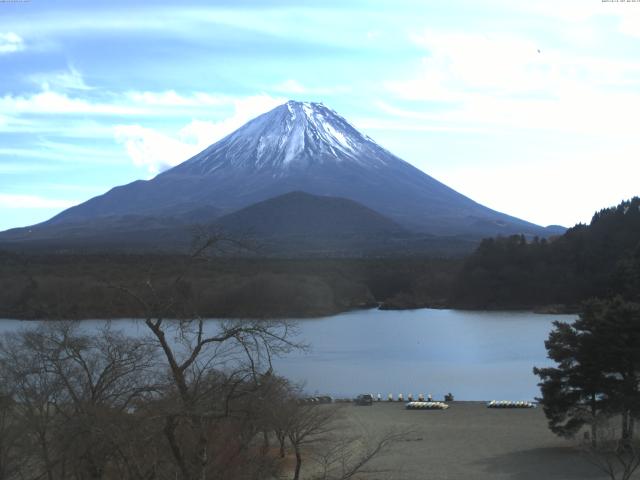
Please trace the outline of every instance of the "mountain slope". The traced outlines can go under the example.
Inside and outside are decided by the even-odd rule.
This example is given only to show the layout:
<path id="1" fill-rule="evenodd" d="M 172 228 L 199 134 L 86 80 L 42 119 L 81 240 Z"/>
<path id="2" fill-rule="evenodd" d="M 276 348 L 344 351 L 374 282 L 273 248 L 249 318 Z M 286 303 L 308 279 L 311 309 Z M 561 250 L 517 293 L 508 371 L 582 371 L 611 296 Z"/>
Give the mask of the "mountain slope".
<path id="1" fill-rule="evenodd" d="M 406 227 L 434 234 L 458 234 L 485 235 L 520 233 L 544 235 L 544 230 L 533 224 L 489 209 L 460 194 L 390 153 L 356 130 L 344 119 L 322 104 L 290 102 L 258 117 L 189 160 L 147 181 L 138 181 L 119 187 L 56 216 L 48 223 L 55 223 L 86 219 L 104 215 L 179 215 L 198 206 L 211 205 L 227 213 L 263 200 L 292 191 L 349 198 L 377 211 Z"/>
<path id="2" fill-rule="evenodd" d="M 469 251 L 469 243 L 458 241 L 443 248 L 443 244 L 410 233 L 393 221 L 354 201 L 343 198 L 313 195 L 303 192 L 291 192 L 249 206 L 220 218 L 214 225 L 216 229 L 246 244 L 249 248 L 248 254 L 259 253 L 269 255 L 293 257 L 322 257 L 377 255 L 391 252 L 398 256 L 427 251 L 456 255 L 463 251 Z"/>
<path id="3" fill-rule="evenodd" d="M 71 228 L 74 238 L 95 238 L 105 224 L 124 231 L 139 231 L 138 218 L 145 218 L 147 222 L 172 223 L 176 225 L 207 224 L 214 219 L 256 203 L 294 191 L 305 192 L 313 195 L 339 197 L 355 201 L 411 231 L 425 235 L 458 236 L 478 239 L 485 236 L 517 234 L 546 236 L 556 232 L 487 208 L 462 195 L 392 154 L 358 131 L 339 115 L 321 104 L 290 101 L 256 118 L 187 161 L 147 181 L 140 180 L 118 187 L 67 210 L 41 224 L 0 234 L 0 239 L 16 241 L 32 239 L 63 238 Z"/>
<path id="4" fill-rule="evenodd" d="M 217 211 L 199 208 L 176 217 L 159 217 L 135 215 L 105 216 L 90 220 L 58 223 L 44 228 L 21 229 L 5 232 L 0 238 L 0 250 L 90 253 L 100 252 L 157 253 L 185 252 L 192 248 L 194 237 L 207 232 L 229 238 L 230 242 L 222 241 L 228 254 L 245 256 L 310 257 L 412 256 L 427 253 L 436 256 L 459 256 L 469 253 L 477 243 L 470 238 L 444 237 L 412 233 L 386 217 L 352 200 L 342 198 L 314 195 L 302 192 L 291 192 L 249 206 L 215 220 L 211 217 Z M 192 219 L 201 214 L 206 220 L 196 225 Z"/>
<path id="5" fill-rule="evenodd" d="M 407 233 L 399 225 L 374 211 L 351 200 L 333 197 L 323 197 L 300 192 L 291 192 L 250 206 L 220 218 L 216 223 L 222 230 L 239 235 L 253 235 L 263 237 L 310 236 L 333 237 L 333 236 L 402 234 Z"/>

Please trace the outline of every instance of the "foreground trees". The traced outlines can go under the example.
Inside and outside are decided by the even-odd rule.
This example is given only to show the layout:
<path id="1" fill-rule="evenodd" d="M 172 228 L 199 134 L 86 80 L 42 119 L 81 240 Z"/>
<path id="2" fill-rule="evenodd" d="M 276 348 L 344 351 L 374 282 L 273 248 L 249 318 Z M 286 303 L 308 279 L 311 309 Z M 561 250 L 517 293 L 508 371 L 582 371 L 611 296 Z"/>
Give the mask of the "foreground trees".
<path id="1" fill-rule="evenodd" d="M 6 336 L 0 344 L 0 372 L 6 393 L 13 401 L 10 415 L 15 427 L 21 431 L 20 456 L 23 462 L 19 472 L 51 479 L 73 475 L 83 478 L 101 478 L 112 469 L 128 469 L 128 459 L 124 454 L 131 441 L 139 440 L 127 432 L 130 426 L 123 424 L 136 403 L 148 397 L 154 390 L 152 370 L 154 357 L 152 349 L 143 342 L 135 341 L 107 328 L 94 336 L 83 335 L 71 324 L 46 325 L 36 330 Z"/>
<path id="2" fill-rule="evenodd" d="M 171 479 L 270 479 L 275 477 L 341 479 L 352 478 L 397 436 L 390 434 L 379 438 L 347 437 L 340 429 L 339 406 L 302 403 L 299 389 L 274 373 L 270 367 L 272 355 L 295 347 L 284 324 L 240 322 L 168 321 L 157 317 L 148 321 L 157 330 L 151 335 L 126 336 L 108 324 L 97 333 L 80 323 L 52 322 L 0 338 L 0 476 L 3 480 L 24 479 L 129 479 L 136 480 Z M 280 459 L 291 454 L 292 462 Z M 304 458 L 305 476 L 300 475 Z"/>
<path id="3" fill-rule="evenodd" d="M 254 475 L 269 469 L 263 465 L 263 458 L 248 458 L 250 444 L 260 431 L 264 432 L 272 428 L 265 420 L 268 401 L 278 401 L 271 392 L 276 382 L 270 381 L 273 357 L 284 354 L 295 348 L 303 348 L 292 340 L 294 327 L 287 321 L 258 321 L 228 320 L 216 322 L 207 322 L 197 315 L 193 306 L 193 293 L 184 279 L 186 271 L 177 276 L 169 291 L 158 291 L 150 278 L 140 291 L 117 287 L 136 302 L 145 314 L 144 322 L 167 370 L 162 392 L 162 401 L 158 403 L 163 424 L 162 432 L 180 476 L 185 479 L 223 478 L 227 475 L 238 478 L 235 466 L 252 464 L 258 468 Z M 210 236 L 195 251 L 193 258 L 199 258 L 211 247 L 220 247 L 226 239 Z M 167 318 L 181 319 L 173 322 Z"/>
<path id="4" fill-rule="evenodd" d="M 615 478 L 616 465 L 620 465 L 621 478 L 628 478 L 640 464 L 638 444 L 635 434 L 635 421 L 640 415 L 640 305 L 624 301 L 619 297 L 606 301 L 595 300 L 586 304 L 584 311 L 573 324 L 558 322 L 545 343 L 549 357 L 557 363 L 557 367 L 545 368 L 534 368 L 534 372 L 541 380 L 542 404 L 551 430 L 560 436 L 573 437 L 585 427 L 589 428 L 589 450 L 592 458 L 602 457 L 601 465 L 607 466 L 607 472 Z M 619 428 L 613 426 L 612 422 L 618 422 Z"/>
<path id="5" fill-rule="evenodd" d="M 138 332 L 128 337 L 107 323 L 99 332 L 79 322 L 51 322 L 0 338 L 0 479 L 73 479 L 192 480 L 221 479 L 271 479 L 289 473 L 283 460 L 289 444 L 295 452 L 298 467 L 289 474 L 299 479 L 305 446 L 325 440 L 336 425 L 327 421 L 334 418 L 334 406 L 300 404 L 300 389 L 273 373 L 272 358 L 305 346 L 295 342 L 295 326 L 286 321 L 256 320 L 206 321 L 197 314 L 198 294 L 185 279 L 196 263 L 209 260 L 205 252 L 223 247 L 230 241 L 220 236 L 207 236 L 197 244 L 193 256 L 171 283 L 157 284 L 151 267 L 144 282 L 129 286 L 111 283 L 109 287 L 136 304 L 143 315 Z M 333 474 L 322 478 L 352 478 L 381 450 L 381 446 L 352 462 L 343 461 L 348 476 Z M 386 446 L 394 437 L 385 436 L 378 445 Z M 271 439 L 277 440 L 277 447 L 271 450 Z"/>
<path id="6" fill-rule="evenodd" d="M 205 321 L 190 323 L 155 320 L 154 327 L 163 326 L 157 341 L 148 336 L 128 337 L 108 326 L 96 334 L 88 334 L 76 323 L 52 323 L 4 337 L 0 343 L 0 468 L 1 478 L 92 479 L 147 479 L 266 478 L 275 472 L 275 456 L 255 447 L 259 431 L 270 433 L 274 428 L 266 411 L 279 401 L 274 385 L 290 394 L 291 389 L 286 381 L 271 374 L 258 374 L 264 355 L 274 355 L 278 342 L 267 336 L 278 331 L 283 342 L 287 334 L 270 324 L 222 324 L 205 334 Z"/>

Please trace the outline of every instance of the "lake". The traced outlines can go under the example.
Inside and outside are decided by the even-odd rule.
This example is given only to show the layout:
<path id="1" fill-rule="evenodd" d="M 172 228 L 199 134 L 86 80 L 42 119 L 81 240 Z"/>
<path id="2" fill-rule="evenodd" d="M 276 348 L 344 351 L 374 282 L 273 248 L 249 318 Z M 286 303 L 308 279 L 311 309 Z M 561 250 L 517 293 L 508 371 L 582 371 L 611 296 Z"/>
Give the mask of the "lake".
<path id="1" fill-rule="evenodd" d="M 532 372 L 533 366 L 544 366 L 553 364 L 547 359 L 544 344 L 554 320 L 573 321 L 576 315 L 544 315 L 527 312 L 490 312 L 424 309 L 401 311 L 385 311 L 372 309 L 351 312 L 327 317 L 299 321 L 300 340 L 311 344 L 309 353 L 295 353 L 274 362 L 276 371 L 296 381 L 304 381 L 308 392 L 329 394 L 338 397 L 351 397 L 359 393 L 381 393 L 384 399 L 388 395 L 430 393 L 438 400 L 451 391 L 458 400 L 488 400 L 492 399 L 531 400 L 538 395 L 537 378 Z M 132 334 L 139 334 L 146 329 L 135 320 L 117 320 L 112 324 Z M 13 320 L 0 320 L 0 333 L 17 329 L 30 323 Z M 87 325 L 103 323 L 92 319 Z"/>

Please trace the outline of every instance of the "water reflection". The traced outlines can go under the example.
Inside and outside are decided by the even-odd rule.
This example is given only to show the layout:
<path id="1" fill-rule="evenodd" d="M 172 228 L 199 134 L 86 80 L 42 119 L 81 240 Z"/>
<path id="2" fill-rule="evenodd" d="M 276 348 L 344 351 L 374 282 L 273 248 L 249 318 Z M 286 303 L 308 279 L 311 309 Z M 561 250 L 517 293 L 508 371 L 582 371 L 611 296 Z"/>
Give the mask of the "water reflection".
<path id="1" fill-rule="evenodd" d="M 340 396 L 351 396 L 359 392 L 381 393 L 384 399 L 388 394 L 432 393 L 436 399 L 451 391 L 459 399 L 475 400 L 496 399 L 532 399 L 538 395 L 537 378 L 532 373 L 532 366 L 549 365 L 544 344 L 554 320 L 572 321 L 574 317 L 565 315 L 541 315 L 524 312 L 486 312 L 420 309 L 411 311 L 360 311 L 314 320 L 300 321 L 301 336 L 312 344 L 312 350 L 308 355 L 295 354 L 277 361 L 278 370 L 287 376 L 306 382 L 308 391 L 325 392 Z"/>

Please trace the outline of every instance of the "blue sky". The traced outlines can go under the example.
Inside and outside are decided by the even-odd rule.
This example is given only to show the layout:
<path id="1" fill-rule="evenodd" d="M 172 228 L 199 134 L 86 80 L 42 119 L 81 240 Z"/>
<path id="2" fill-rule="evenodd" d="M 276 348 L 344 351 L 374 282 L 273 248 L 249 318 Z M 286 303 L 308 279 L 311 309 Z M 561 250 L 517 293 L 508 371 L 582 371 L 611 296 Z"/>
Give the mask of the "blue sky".
<path id="1" fill-rule="evenodd" d="M 0 230 L 44 221 L 63 209 L 125 183 L 152 176 L 202 150 L 253 117 L 289 99 L 324 102 L 388 150 L 484 205 L 543 225 L 588 222 L 594 211 L 640 193 L 640 2 L 608 3 L 600 0 L 462 1 L 272 1 L 146 2 L 116 1 L 104 2 L 32 0 L 26 3 L 0 3 Z"/>

